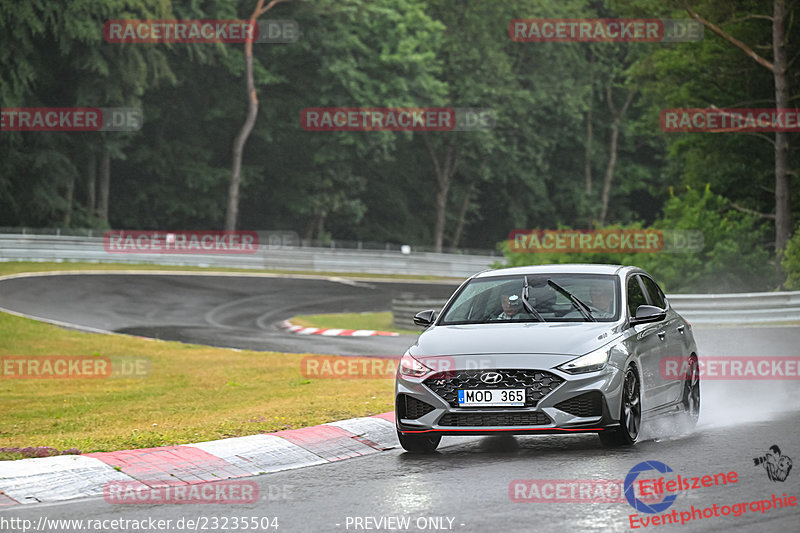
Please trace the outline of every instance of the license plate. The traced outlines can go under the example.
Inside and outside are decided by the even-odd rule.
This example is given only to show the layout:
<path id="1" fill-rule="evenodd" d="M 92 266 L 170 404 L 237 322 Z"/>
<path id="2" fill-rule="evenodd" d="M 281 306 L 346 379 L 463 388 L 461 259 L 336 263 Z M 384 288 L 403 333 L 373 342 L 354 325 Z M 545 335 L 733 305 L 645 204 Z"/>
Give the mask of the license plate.
<path id="1" fill-rule="evenodd" d="M 465 407 L 474 406 L 524 406 L 525 402 L 525 389 L 482 389 L 480 390 L 458 390 L 458 400 L 459 406 Z"/>

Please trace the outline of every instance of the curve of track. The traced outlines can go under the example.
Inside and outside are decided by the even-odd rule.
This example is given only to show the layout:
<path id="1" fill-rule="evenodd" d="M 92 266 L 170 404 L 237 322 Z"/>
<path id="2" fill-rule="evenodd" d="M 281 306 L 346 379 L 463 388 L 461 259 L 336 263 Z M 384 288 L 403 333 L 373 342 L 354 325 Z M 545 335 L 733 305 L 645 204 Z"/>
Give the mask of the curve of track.
<path id="1" fill-rule="evenodd" d="M 252 276 L 156 274 L 146 272 L 134 274 L 103 273 L 35 276 L 0 280 L 0 307 L 34 317 L 92 329 L 214 346 L 299 353 L 305 352 L 342 355 L 399 355 L 413 342 L 414 336 L 384 337 L 336 337 L 299 336 L 278 328 L 280 322 L 295 315 L 340 312 L 388 311 L 392 299 L 404 295 L 432 298 L 447 298 L 456 286 L 452 284 L 419 282 L 355 281 L 338 278 L 307 278 Z"/>
<path id="2" fill-rule="evenodd" d="M 685 478 L 734 471 L 739 475 L 736 484 L 681 491 L 669 512 L 769 499 L 772 494 L 800 497 L 800 472 L 797 465 L 784 482 L 770 481 L 764 469 L 752 462 L 775 444 L 796 463 L 800 460 L 800 380 L 766 381 L 705 381 L 701 383 L 702 405 L 700 423 L 692 433 L 682 434 L 668 419 L 648 425 L 648 438 L 631 448 L 604 450 L 595 435 L 537 436 L 494 438 L 445 438 L 437 454 L 422 457 L 406 454 L 398 449 L 330 464 L 257 476 L 259 494 L 283 496 L 244 505 L 112 505 L 100 499 L 83 499 L 0 511 L 0 517 L 70 519 L 179 520 L 189 518 L 278 517 L 281 531 L 429 531 L 433 522 L 450 531 L 630 531 L 633 508 L 627 503 L 570 503 L 561 497 L 538 503 L 511 501 L 509 490 L 515 480 L 622 480 L 633 466 L 644 461 L 661 461 Z M 415 291 L 426 296 L 446 296 L 453 286 L 373 283 L 355 286 L 324 280 L 249 279 L 147 275 L 143 276 L 68 276 L 0 281 L 0 306 L 29 314 L 104 329 L 219 345 L 331 353 L 396 353 L 414 337 L 349 339 L 294 337 L 275 328 L 275 323 L 296 313 L 384 310 L 391 295 Z M 694 328 L 701 356 L 745 355 L 776 356 L 798 355 L 800 327 L 729 327 L 725 328 Z M 796 531 L 800 518 L 800 506 L 747 513 L 737 516 L 702 518 L 681 526 L 650 526 L 647 530 L 684 531 Z M 411 526 L 406 529 L 389 528 L 391 517 L 409 518 Z"/>

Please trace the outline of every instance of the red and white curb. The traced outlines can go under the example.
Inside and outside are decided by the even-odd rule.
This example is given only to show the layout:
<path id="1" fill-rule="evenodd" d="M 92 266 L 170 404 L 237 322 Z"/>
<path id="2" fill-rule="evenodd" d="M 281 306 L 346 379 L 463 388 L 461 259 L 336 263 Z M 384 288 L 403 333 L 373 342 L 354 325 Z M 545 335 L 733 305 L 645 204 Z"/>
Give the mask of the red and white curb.
<path id="1" fill-rule="evenodd" d="M 368 330 L 332 329 L 305 327 L 292 324 L 288 319 L 280 323 L 280 327 L 287 330 L 292 333 L 303 335 L 343 336 L 354 336 L 358 337 L 371 336 L 398 336 L 399 334 L 395 332 Z"/>
<path id="2" fill-rule="evenodd" d="M 108 483 L 119 482 L 153 488 L 178 485 L 187 485 L 238 478 L 332 462 L 379 452 L 398 446 L 393 411 L 379 415 L 352 419 L 299 429 L 184 445 L 145 449 L 47 457 L 0 462 L 0 509 L 23 504 L 102 496 Z"/>

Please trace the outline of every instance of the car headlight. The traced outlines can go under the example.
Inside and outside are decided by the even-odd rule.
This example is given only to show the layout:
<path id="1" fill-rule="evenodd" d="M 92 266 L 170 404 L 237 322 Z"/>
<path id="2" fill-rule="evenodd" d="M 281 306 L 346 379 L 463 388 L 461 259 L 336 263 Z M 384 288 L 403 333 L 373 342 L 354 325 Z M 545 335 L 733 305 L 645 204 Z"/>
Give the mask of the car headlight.
<path id="1" fill-rule="evenodd" d="M 420 377 L 431 372 L 433 370 L 423 364 L 408 353 L 407 353 L 402 356 L 398 369 L 401 375 L 412 377 Z"/>
<path id="2" fill-rule="evenodd" d="M 610 355 L 610 350 L 607 346 L 572 360 L 557 367 L 558 369 L 571 374 L 585 373 L 600 370 L 605 367 Z"/>

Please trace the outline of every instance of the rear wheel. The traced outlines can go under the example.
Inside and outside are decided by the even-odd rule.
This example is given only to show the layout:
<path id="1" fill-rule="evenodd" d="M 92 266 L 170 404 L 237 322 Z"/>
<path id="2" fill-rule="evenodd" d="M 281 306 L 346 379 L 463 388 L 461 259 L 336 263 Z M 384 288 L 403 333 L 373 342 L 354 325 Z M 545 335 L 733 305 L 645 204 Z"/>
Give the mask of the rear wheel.
<path id="1" fill-rule="evenodd" d="M 428 435 L 424 434 L 420 435 L 404 435 L 398 431 L 398 438 L 402 447 L 407 451 L 413 453 L 431 453 L 435 451 L 441 440 L 441 435 Z"/>
<path id="2" fill-rule="evenodd" d="M 699 417 L 700 407 L 700 401 L 699 368 L 697 356 L 691 354 L 689 361 L 687 372 L 685 378 L 682 403 L 683 404 L 686 416 L 692 428 L 696 425 Z"/>
<path id="3" fill-rule="evenodd" d="M 639 378 L 634 367 L 630 365 L 626 371 L 623 386 L 619 421 L 620 425 L 618 429 L 603 431 L 598 434 L 602 443 L 607 446 L 621 446 L 634 444 L 638 437 L 641 425 L 641 399 Z"/>

